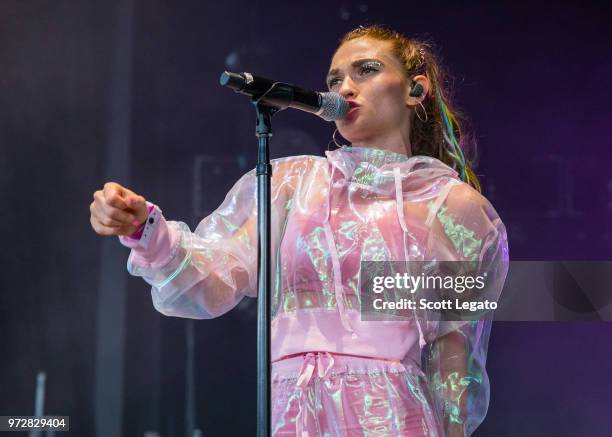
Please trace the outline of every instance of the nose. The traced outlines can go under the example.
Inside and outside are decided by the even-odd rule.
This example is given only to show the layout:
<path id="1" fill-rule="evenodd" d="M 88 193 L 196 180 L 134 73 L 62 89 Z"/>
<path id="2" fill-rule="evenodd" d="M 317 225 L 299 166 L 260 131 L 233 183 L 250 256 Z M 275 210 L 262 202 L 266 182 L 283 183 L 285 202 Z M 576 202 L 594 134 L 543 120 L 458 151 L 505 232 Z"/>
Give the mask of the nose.
<path id="1" fill-rule="evenodd" d="M 356 96 L 357 92 L 355 85 L 350 78 L 351 77 L 347 77 L 342 81 L 341 86 L 338 92 L 341 96 L 345 98 L 354 97 Z"/>

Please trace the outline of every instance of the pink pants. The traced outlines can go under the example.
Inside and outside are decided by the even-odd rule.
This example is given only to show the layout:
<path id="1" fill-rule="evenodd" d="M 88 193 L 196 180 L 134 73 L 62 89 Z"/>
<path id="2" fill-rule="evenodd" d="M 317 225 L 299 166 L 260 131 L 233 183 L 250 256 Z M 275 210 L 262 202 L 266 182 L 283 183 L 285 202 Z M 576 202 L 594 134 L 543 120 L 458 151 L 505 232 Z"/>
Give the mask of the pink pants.
<path id="1" fill-rule="evenodd" d="M 326 352 L 311 352 L 306 354 L 284 358 L 272 364 L 272 436 L 322 437 L 393 436 L 408 437 L 441 436 L 440 427 L 431 408 L 431 399 L 427 391 L 425 375 L 415 363 L 333 354 Z"/>

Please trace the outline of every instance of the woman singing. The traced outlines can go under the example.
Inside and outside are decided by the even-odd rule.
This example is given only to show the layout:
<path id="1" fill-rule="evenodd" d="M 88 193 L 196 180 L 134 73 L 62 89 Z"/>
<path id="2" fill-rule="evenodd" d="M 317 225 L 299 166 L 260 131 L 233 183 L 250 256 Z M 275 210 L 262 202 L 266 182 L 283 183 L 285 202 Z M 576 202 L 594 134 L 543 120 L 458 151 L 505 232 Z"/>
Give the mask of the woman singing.
<path id="1" fill-rule="evenodd" d="M 326 157 L 300 156 L 273 160 L 272 199 L 272 428 L 274 436 L 469 436 L 485 417 L 490 397 L 485 363 L 491 321 L 456 323 L 417 320 L 364 321 L 360 316 L 360 267 L 362 261 L 472 261 L 487 275 L 490 286 L 500 291 L 508 269 L 508 249 L 505 227 L 490 203 L 480 193 L 480 185 L 463 152 L 467 142 L 460 129 L 460 115 L 451 107 L 441 67 L 428 45 L 379 26 L 359 27 L 345 35 L 332 58 L 327 80 L 328 88 L 344 96 L 351 108 L 346 117 L 336 123 L 338 132 L 352 144 L 326 152 Z M 201 221 L 194 233 L 184 223 L 166 220 L 157 206 L 114 182 L 95 192 L 91 210 L 91 225 L 99 235 L 118 235 L 122 244 L 131 248 L 127 270 L 151 284 L 153 304 L 162 314 L 199 319 L 215 318 L 232 309 L 244 296 L 256 297 L 256 176 L 253 170 L 240 178 L 217 210 Z"/>

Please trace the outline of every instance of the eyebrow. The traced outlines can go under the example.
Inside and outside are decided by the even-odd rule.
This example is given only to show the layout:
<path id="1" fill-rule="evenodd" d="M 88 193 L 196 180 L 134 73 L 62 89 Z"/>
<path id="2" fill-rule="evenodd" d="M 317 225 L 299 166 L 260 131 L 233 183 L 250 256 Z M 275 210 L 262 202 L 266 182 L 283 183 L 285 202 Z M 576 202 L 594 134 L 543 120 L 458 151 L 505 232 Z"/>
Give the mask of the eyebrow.
<path id="1" fill-rule="evenodd" d="M 366 58 L 364 59 L 359 59 L 353 62 L 351 65 L 352 68 L 358 67 L 364 64 L 365 63 L 373 61 L 378 62 L 383 65 L 384 65 L 384 63 L 378 59 L 374 58 Z M 340 71 L 340 70 L 336 68 L 329 71 L 326 77 L 326 81 L 327 81 L 333 76 L 337 75 Z"/>

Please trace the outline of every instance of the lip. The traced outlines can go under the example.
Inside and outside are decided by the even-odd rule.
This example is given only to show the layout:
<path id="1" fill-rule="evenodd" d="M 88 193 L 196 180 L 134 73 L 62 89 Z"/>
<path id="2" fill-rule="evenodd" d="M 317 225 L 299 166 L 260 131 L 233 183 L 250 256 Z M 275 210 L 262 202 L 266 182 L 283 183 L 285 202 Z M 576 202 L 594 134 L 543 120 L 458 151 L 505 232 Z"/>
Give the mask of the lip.
<path id="1" fill-rule="evenodd" d="M 352 109 L 361 106 L 361 105 L 352 100 L 347 100 L 348 104 L 349 104 L 349 108 Z"/>
<path id="2" fill-rule="evenodd" d="M 351 107 L 347 113 L 344 118 L 344 121 L 347 122 L 351 122 L 355 119 L 360 108 L 359 109 L 359 105 L 355 105 Z"/>

